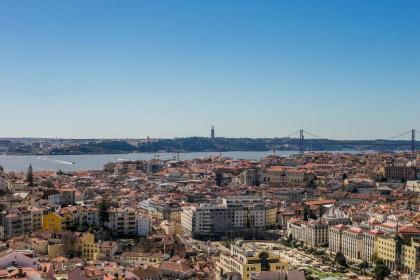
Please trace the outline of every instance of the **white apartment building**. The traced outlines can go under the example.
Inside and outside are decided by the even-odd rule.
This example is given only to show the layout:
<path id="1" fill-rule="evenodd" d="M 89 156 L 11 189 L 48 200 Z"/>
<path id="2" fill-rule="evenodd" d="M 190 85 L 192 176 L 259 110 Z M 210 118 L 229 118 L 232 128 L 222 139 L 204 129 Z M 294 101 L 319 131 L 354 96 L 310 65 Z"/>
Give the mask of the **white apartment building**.
<path id="1" fill-rule="evenodd" d="M 112 230 L 115 235 L 131 235 L 133 236 L 137 234 L 136 218 L 136 214 L 133 208 L 128 207 L 126 208 L 111 208 L 108 210 L 109 214 L 109 222 L 105 223 L 105 226 Z"/>
<path id="2" fill-rule="evenodd" d="M 265 208 L 260 205 L 253 205 L 249 206 L 246 206 L 242 207 L 235 211 L 234 212 L 234 227 L 244 228 L 245 227 L 249 227 L 253 228 L 258 227 L 264 227 L 266 223 L 265 218 L 266 218 L 265 213 Z"/>
<path id="3" fill-rule="evenodd" d="M 9 213 L 4 213 L 1 215 L 2 219 L 1 223 L 4 227 L 4 234 L 6 238 L 8 238 L 19 235 L 31 232 L 32 228 L 32 215 L 30 211 L 25 207 L 20 207 L 18 208 L 14 208 L 9 211 Z"/>
<path id="4" fill-rule="evenodd" d="M 304 226 L 304 242 L 306 246 L 315 247 L 319 247 L 324 246 L 328 244 L 328 234 L 329 230 L 328 224 L 316 221 L 312 221 L 305 225 Z"/>
<path id="5" fill-rule="evenodd" d="M 47 200 L 49 204 L 54 205 L 61 205 L 61 195 L 59 191 L 55 189 L 46 189 L 48 190 L 44 191 L 42 198 L 43 199 Z"/>
<path id="6" fill-rule="evenodd" d="M 184 207 L 181 216 L 181 223 L 184 233 L 194 236 L 195 235 L 211 235 L 219 228 L 222 230 L 227 221 L 231 220 L 228 216 L 228 208 L 224 205 L 202 204 L 198 206 L 194 206 Z M 226 229 L 228 226 L 226 224 Z"/>
<path id="7" fill-rule="evenodd" d="M 42 228 L 42 224 L 43 210 L 35 207 L 30 207 L 29 210 L 31 214 L 31 231 L 35 231 L 40 229 Z"/>
<path id="8" fill-rule="evenodd" d="M 330 226 L 329 231 L 329 251 L 334 254 L 339 253 L 337 252 L 342 252 L 342 234 L 343 230 L 347 229 L 350 227 L 342 224 L 338 224 L 340 225 Z"/>
<path id="9" fill-rule="evenodd" d="M 136 218 L 137 234 L 139 236 L 148 236 L 150 233 L 151 226 L 150 225 L 150 219 L 147 217 L 139 216 Z"/>
<path id="10" fill-rule="evenodd" d="M 328 224 L 321 221 L 317 221 L 315 220 L 307 222 L 300 220 L 293 219 L 289 221 L 289 232 L 294 240 L 302 241 L 306 246 L 315 247 L 320 247 L 328 244 L 329 229 Z"/>
<path id="11" fill-rule="evenodd" d="M 266 223 L 266 210 L 260 198 L 250 197 L 233 197 L 198 205 L 191 205 L 183 207 L 183 211 L 181 215 L 181 223 L 184 233 L 193 236 L 219 235 L 223 235 L 230 231 L 236 231 L 245 230 L 255 228 L 264 228 Z"/>
<path id="12" fill-rule="evenodd" d="M 292 239 L 302 241 L 304 238 L 304 234 L 302 225 L 302 221 L 300 221 L 295 219 L 292 219 L 288 220 L 288 227 L 287 225 L 289 235 L 291 235 Z"/>
<path id="13" fill-rule="evenodd" d="M 387 222 L 377 225 L 375 225 L 374 228 L 387 234 L 391 234 L 396 232 L 397 228 L 397 224 L 393 222 Z"/>
<path id="14" fill-rule="evenodd" d="M 342 231 L 342 253 L 348 258 L 354 261 L 354 260 L 358 260 L 362 259 L 363 245 L 363 234 L 364 232 L 362 228 L 356 227 L 351 227 Z"/>
<path id="15" fill-rule="evenodd" d="M 363 260 L 369 262 L 367 263 L 372 263 L 372 257 L 375 251 L 375 241 L 377 240 L 377 236 L 385 235 L 383 234 L 385 233 L 377 229 L 373 230 L 367 231 L 363 233 L 363 251 L 362 258 Z"/>

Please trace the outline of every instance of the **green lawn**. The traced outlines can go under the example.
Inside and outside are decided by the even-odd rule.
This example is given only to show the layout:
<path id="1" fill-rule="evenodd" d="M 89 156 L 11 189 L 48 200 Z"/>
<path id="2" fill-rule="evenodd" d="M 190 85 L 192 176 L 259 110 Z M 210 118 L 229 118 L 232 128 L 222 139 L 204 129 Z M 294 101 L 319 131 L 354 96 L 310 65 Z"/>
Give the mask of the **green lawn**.
<path id="1" fill-rule="evenodd" d="M 321 279 L 329 277 L 338 277 L 345 276 L 345 274 L 344 273 L 336 272 L 324 272 L 311 267 L 307 267 L 308 272 L 309 271 L 316 276 L 320 277 Z"/>

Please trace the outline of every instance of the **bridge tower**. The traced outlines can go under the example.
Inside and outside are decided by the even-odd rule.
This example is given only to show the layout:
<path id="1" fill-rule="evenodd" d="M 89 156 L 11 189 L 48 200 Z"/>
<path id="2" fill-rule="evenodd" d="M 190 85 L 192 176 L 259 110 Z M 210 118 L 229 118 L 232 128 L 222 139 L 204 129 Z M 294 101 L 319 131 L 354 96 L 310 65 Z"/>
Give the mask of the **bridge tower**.
<path id="1" fill-rule="evenodd" d="M 300 129 L 300 133 L 299 144 L 300 154 L 303 154 L 304 152 L 304 130 L 302 129 Z"/>
<path id="2" fill-rule="evenodd" d="M 416 145 L 415 140 L 416 142 L 415 138 L 416 130 L 414 129 L 412 129 L 411 134 L 412 134 L 411 141 L 411 150 L 413 154 L 416 152 L 416 148 L 415 143 Z"/>

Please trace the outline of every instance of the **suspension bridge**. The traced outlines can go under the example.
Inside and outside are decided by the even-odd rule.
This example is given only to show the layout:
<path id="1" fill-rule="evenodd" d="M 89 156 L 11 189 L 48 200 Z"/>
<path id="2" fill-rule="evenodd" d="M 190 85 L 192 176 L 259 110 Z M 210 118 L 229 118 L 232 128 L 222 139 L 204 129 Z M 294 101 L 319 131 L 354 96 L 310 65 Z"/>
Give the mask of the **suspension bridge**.
<path id="1" fill-rule="evenodd" d="M 416 153 L 416 133 L 420 133 L 420 131 L 415 129 L 411 129 L 411 130 L 406 131 L 390 137 L 382 139 L 378 139 L 376 140 L 384 141 L 401 140 L 406 141 L 410 141 L 410 149 L 412 153 Z M 299 151 L 302 155 L 306 149 L 305 146 L 305 139 L 307 139 L 307 136 L 312 137 L 312 139 L 330 140 L 334 140 L 335 139 L 330 139 L 323 137 L 321 137 L 315 134 L 303 129 L 300 129 L 286 136 L 286 138 L 298 138 L 299 140 Z"/>

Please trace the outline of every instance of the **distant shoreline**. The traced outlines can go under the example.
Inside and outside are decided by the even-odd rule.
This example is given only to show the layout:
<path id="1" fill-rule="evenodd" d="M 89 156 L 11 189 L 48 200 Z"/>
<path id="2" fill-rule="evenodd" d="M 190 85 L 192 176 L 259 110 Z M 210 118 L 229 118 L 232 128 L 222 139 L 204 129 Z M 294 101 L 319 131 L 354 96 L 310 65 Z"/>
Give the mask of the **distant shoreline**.
<path id="1" fill-rule="evenodd" d="M 254 151 L 258 152 L 277 151 L 299 151 L 301 142 L 296 138 L 219 138 L 197 137 L 191 137 L 187 138 L 164 139 L 142 140 L 117 140 L 113 139 L 105 140 L 65 140 L 61 139 L 57 140 L 43 140 L 31 139 L 19 142 L 19 140 L 6 140 L 0 141 L 0 154 L 9 155 L 36 155 L 40 156 L 51 155 L 88 155 L 111 154 L 148 153 L 173 153 L 206 152 L 214 153 L 223 152 L 231 152 L 236 151 L 241 152 Z M 407 140 L 340 140 L 318 139 L 303 139 L 304 151 L 354 151 L 354 150 L 383 152 L 386 151 L 409 151 L 411 148 L 411 141 Z M 417 141 L 415 146 L 420 147 L 420 142 Z"/>
<path id="2" fill-rule="evenodd" d="M 185 151 L 164 151 L 150 152 L 125 152 L 119 151 L 103 153 L 44 153 L 40 154 L 22 153 L 16 153 L 12 154 L 8 153 L 0 153 L 0 156 L 77 156 L 100 155 L 118 155 L 125 154 L 123 155 L 138 154 L 147 154 L 151 155 L 158 154 L 175 154 L 206 153 L 219 153 L 244 152 L 272 152 L 272 150 L 225 150 L 221 151 L 209 150 Z M 351 153 L 356 151 L 360 152 L 360 150 L 352 149 L 333 149 L 329 150 L 305 150 L 304 153 L 326 153 L 330 152 Z M 363 149 L 362 152 L 377 153 L 383 153 L 390 152 L 388 153 L 410 152 L 409 150 L 367 150 Z M 276 150 L 276 152 L 292 152 L 299 153 L 299 151 L 291 149 L 293 150 Z"/>

